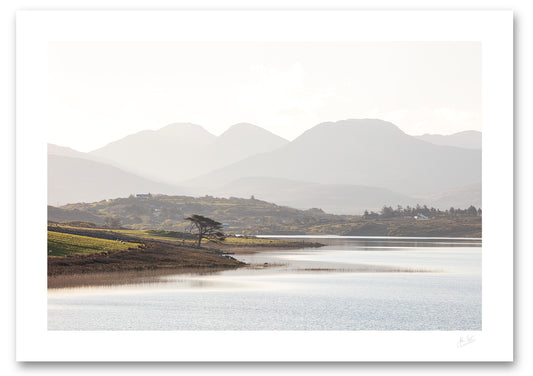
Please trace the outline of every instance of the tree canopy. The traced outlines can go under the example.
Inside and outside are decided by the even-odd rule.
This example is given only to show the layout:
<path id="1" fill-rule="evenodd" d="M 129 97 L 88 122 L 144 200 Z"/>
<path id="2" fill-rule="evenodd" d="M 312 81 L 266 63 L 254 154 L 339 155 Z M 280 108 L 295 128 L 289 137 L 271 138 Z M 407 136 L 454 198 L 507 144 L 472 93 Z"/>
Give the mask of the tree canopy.
<path id="1" fill-rule="evenodd" d="M 187 220 L 191 222 L 191 232 L 195 232 L 198 237 L 198 247 L 200 247 L 202 239 L 205 238 L 210 241 L 217 242 L 221 242 L 225 240 L 225 235 L 223 232 L 223 226 L 221 223 L 209 218 L 199 215 L 194 214 L 189 217 L 185 218 Z"/>
<path id="2" fill-rule="evenodd" d="M 104 221 L 104 226 L 110 228 L 120 228 L 122 224 L 122 222 L 120 218 L 115 217 L 107 216 Z"/>

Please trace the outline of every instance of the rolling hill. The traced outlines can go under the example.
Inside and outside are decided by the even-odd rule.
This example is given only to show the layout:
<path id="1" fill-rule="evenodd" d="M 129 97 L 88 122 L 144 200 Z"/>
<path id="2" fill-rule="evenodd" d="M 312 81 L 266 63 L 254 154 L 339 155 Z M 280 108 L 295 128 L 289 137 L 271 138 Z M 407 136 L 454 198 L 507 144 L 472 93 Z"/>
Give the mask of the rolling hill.
<path id="1" fill-rule="evenodd" d="M 222 223 L 225 232 L 237 234 L 310 234 L 420 236 L 452 236 L 479 237 L 481 233 L 481 216 L 451 216 L 444 212 L 432 211 L 426 208 L 411 208 L 409 217 L 404 215 L 393 217 L 374 214 L 367 216 L 333 215 L 318 209 L 300 210 L 255 199 L 227 198 L 155 195 L 147 198 L 130 197 L 108 200 L 92 203 L 81 203 L 65 205 L 60 208 L 49 208 L 49 220 L 59 221 L 63 218 L 74 220 L 76 215 L 86 219 L 86 213 L 100 218 L 95 222 L 100 223 L 108 216 L 118 218 L 126 228 L 137 229 L 174 231 L 187 232 L 191 225 L 185 218 L 193 213 L 209 217 Z M 412 217 L 419 211 L 426 211 L 431 220 L 419 221 Z"/>

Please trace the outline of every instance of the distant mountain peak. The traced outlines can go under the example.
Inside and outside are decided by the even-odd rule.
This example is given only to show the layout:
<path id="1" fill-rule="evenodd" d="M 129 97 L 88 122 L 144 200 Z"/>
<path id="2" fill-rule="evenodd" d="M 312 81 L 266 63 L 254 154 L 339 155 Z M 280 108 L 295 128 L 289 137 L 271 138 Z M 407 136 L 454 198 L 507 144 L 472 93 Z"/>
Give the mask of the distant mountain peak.
<path id="1" fill-rule="evenodd" d="M 66 153 L 82 153 L 72 148 L 58 145 L 50 143 L 47 143 L 48 153 L 48 154 L 63 155 Z"/>
<path id="2" fill-rule="evenodd" d="M 218 137 L 220 138 L 224 138 L 246 133 L 247 135 L 254 134 L 262 136 L 267 136 L 278 139 L 283 142 L 289 142 L 281 137 L 263 128 L 253 124 L 249 123 L 241 122 L 243 123 L 238 123 L 233 125 Z"/>
<path id="3" fill-rule="evenodd" d="M 395 131 L 399 133 L 404 133 L 399 127 L 391 122 L 379 119 L 371 118 L 363 118 L 361 119 L 347 119 L 338 121 L 333 123 L 334 124 L 342 126 L 360 127 L 364 129 L 373 128 L 377 128 Z"/>
<path id="4" fill-rule="evenodd" d="M 316 128 L 347 128 L 358 129 L 362 131 L 377 130 L 385 130 L 394 131 L 400 133 L 404 133 L 399 127 L 392 123 L 384 120 L 367 118 L 361 119 L 349 119 L 341 120 L 333 122 L 324 122 L 319 124 L 314 127 L 309 129 L 309 132 Z"/>
<path id="5" fill-rule="evenodd" d="M 239 122 L 241 123 L 237 123 L 231 126 L 230 127 L 228 130 L 230 129 L 247 128 L 258 128 L 262 129 L 262 128 L 256 125 L 250 123 L 244 122 Z"/>
<path id="6" fill-rule="evenodd" d="M 240 131 L 255 130 L 262 130 L 267 131 L 262 128 L 253 124 L 244 122 L 243 122 L 232 125 L 225 131 L 220 135 L 222 136 L 226 134 Z"/>
<path id="7" fill-rule="evenodd" d="M 185 134 L 190 135 L 199 135 L 206 136 L 210 138 L 215 138 L 215 136 L 206 130 L 206 129 L 199 125 L 191 123 L 171 123 L 159 129 L 156 133 L 174 135 L 181 135 Z"/>
<path id="8" fill-rule="evenodd" d="M 171 123 L 164 126 L 159 129 L 161 131 L 168 130 L 181 129 L 192 128 L 201 129 L 205 129 L 201 126 L 193 123 L 185 122 L 174 122 L 176 123 Z"/>
<path id="9" fill-rule="evenodd" d="M 386 138 L 391 136 L 408 137 L 399 127 L 390 122 L 378 119 L 346 119 L 333 122 L 324 122 L 319 124 L 314 127 L 309 129 L 292 142 L 299 143 L 313 138 L 318 144 L 332 137 L 338 142 L 346 142 L 353 137 L 371 140 Z"/>
<path id="10" fill-rule="evenodd" d="M 92 161 L 96 161 L 102 163 L 112 163 L 104 158 L 100 157 L 87 153 L 81 152 L 69 147 L 60 146 L 55 144 L 47 143 L 48 148 L 47 153 L 49 155 L 53 155 L 67 157 L 78 158 Z"/>

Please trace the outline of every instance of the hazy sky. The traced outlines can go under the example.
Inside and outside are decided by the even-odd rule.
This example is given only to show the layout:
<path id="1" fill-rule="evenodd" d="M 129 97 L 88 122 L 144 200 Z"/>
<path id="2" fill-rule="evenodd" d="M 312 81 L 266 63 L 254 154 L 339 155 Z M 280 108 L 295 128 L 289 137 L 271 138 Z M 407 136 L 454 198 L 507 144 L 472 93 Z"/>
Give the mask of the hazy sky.
<path id="1" fill-rule="evenodd" d="M 235 123 L 246 122 L 255 124 L 291 140 L 320 122 L 354 118 L 379 118 L 393 122 L 408 134 L 417 135 L 427 133 L 449 134 L 468 129 L 481 130 L 481 44 L 472 42 L 373 43 L 54 43 L 49 45 L 49 107 L 48 142 L 84 151 L 90 151 L 122 137 L 146 129 L 158 129 L 173 122 L 190 122 L 200 125 L 217 136 Z"/>

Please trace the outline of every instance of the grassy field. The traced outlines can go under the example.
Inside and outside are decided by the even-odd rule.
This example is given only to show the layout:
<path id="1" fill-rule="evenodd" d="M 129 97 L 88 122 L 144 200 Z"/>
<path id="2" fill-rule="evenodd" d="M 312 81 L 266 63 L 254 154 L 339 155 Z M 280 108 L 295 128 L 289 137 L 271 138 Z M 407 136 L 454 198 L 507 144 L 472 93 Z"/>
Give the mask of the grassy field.
<path id="1" fill-rule="evenodd" d="M 89 236 L 99 237 L 99 234 L 107 234 L 112 233 L 115 237 L 127 239 L 130 238 L 135 238 L 141 241 L 156 241 L 173 244 L 179 246 L 196 247 L 197 243 L 197 239 L 196 235 L 182 232 L 161 230 L 147 230 L 121 229 L 84 228 L 62 225 L 55 225 L 61 229 L 65 229 L 74 233 L 80 233 L 87 231 L 94 235 Z M 246 247 L 246 248 L 257 247 L 280 248 L 289 248 L 302 247 L 302 242 L 294 240 L 272 239 L 257 238 L 252 236 L 228 236 L 222 244 L 216 244 L 211 242 L 207 239 L 202 239 L 202 247 L 213 248 L 221 248 L 225 249 Z M 320 245 L 306 241 L 306 246 L 318 246 Z"/>
<path id="2" fill-rule="evenodd" d="M 128 248 L 137 248 L 139 244 L 130 242 L 121 242 L 114 240 L 101 239 L 92 237 L 48 231 L 48 256 L 55 257 L 59 257 L 71 255 L 81 255 L 116 250 L 128 250 Z"/>
<path id="3" fill-rule="evenodd" d="M 123 229 L 116 230 L 112 230 L 120 234 L 128 236 L 137 237 L 148 240 L 160 241 L 167 242 L 171 242 L 178 245 L 192 246 L 196 245 L 197 241 L 196 237 L 188 233 L 178 232 L 174 231 L 158 230 L 145 230 Z"/>

